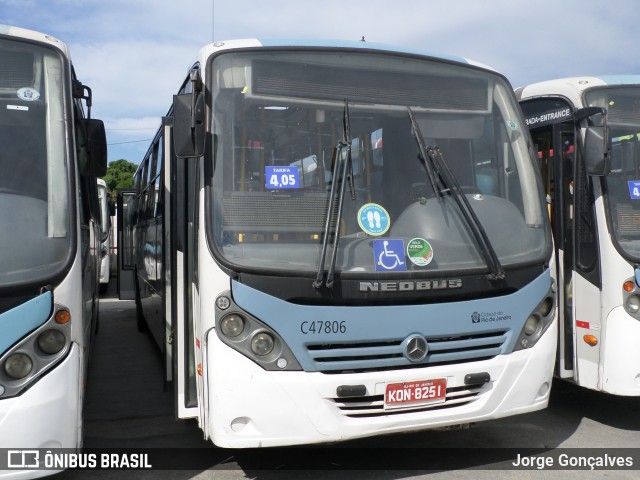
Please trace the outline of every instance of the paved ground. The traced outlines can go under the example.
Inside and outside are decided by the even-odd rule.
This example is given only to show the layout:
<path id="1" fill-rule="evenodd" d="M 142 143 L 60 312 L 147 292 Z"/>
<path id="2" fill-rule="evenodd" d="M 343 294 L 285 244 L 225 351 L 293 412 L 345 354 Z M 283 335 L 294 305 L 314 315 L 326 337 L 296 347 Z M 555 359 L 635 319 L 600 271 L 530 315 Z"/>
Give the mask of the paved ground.
<path id="1" fill-rule="evenodd" d="M 456 431 L 434 431 L 375 438 L 341 444 L 331 448 L 306 448 L 247 450 L 225 450 L 216 448 L 204 440 L 195 421 L 175 420 L 172 393 L 163 388 L 160 351 L 148 336 L 136 330 L 134 302 L 116 300 L 111 288 L 101 302 L 100 328 L 92 356 L 85 406 L 85 447 L 89 449 L 127 448 L 140 450 L 150 448 L 190 468 L 179 471 L 68 471 L 56 476 L 56 480 L 95 478 L 174 478 L 178 479 L 275 478 L 371 478 L 392 479 L 429 477 L 437 479 L 478 478 L 529 478 L 546 474 L 548 478 L 582 478 L 587 472 L 490 471 L 474 469 L 491 469 L 514 461 L 518 453 L 526 454 L 529 449 L 540 449 L 551 454 L 558 448 L 629 448 L 637 457 L 636 471 L 589 472 L 590 477 L 640 479 L 640 399 L 609 396 L 577 388 L 565 382 L 555 382 L 549 408 L 543 411 L 475 425 L 471 429 Z M 361 469 L 369 464 L 373 470 Z"/>

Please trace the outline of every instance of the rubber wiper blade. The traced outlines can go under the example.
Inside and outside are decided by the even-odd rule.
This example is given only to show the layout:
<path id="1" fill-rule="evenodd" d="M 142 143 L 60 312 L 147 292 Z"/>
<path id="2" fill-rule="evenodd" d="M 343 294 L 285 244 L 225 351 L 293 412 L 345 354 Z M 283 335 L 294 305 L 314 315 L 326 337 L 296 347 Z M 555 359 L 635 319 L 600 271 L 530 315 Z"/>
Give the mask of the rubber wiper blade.
<path id="1" fill-rule="evenodd" d="M 348 181 L 351 191 L 351 198 L 355 201 L 355 192 L 351 154 L 350 119 L 348 100 L 346 98 L 343 113 L 343 138 L 337 143 L 333 160 L 332 177 L 332 182 L 324 230 L 321 254 L 316 279 L 313 283 L 314 288 L 319 289 L 324 285 L 328 288 L 332 288 L 334 280 L 335 270 L 339 240 L 339 227 L 342 216 L 346 186 Z M 332 254 L 326 280 L 323 283 L 325 260 L 331 232 L 331 220 L 334 208 L 336 193 L 338 193 L 337 215 L 334 236 Z M 342 154 L 345 147 L 347 151 L 346 156 Z M 339 167 L 342 159 L 342 171 Z"/>
<path id="2" fill-rule="evenodd" d="M 490 280 L 501 280 L 505 278 L 505 272 L 482 224 L 478 218 L 461 188 L 455 176 L 449 167 L 438 147 L 427 147 L 427 154 L 437 171 L 445 186 L 449 191 L 455 200 L 479 247 L 491 272 L 489 276 Z"/>
<path id="3" fill-rule="evenodd" d="M 334 234 L 334 241 L 331 259 L 329 269 L 327 273 L 326 288 L 332 288 L 334 280 L 335 271 L 338 248 L 340 236 L 339 233 L 339 226 L 342 218 L 345 192 L 347 182 L 350 186 L 351 196 L 352 200 L 355 200 L 355 189 L 353 177 L 352 152 L 351 145 L 352 141 L 350 131 L 350 118 L 348 100 L 345 100 L 343 119 L 343 138 L 341 143 L 341 147 L 346 149 L 346 156 L 343 161 L 341 178 L 340 179 L 340 189 L 338 201 L 338 208 L 336 226 L 336 230 Z M 341 158 L 345 155 L 340 154 Z"/>
<path id="4" fill-rule="evenodd" d="M 438 183 L 436 174 L 432 160 L 427 151 L 427 146 L 425 145 L 424 138 L 422 134 L 413 112 L 410 107 L 407 107 L 409 117 L 411 124 L 412 133 L 417 143 L 419 151 L 419 157 L 426 171 L 433 190 L 437 198 L 440 199 L 442 195 L 441 191 L 438 187 Z"/>
<path id="5" fill-rule="evenodd" d="M 439 148 L 426 145 L 421 131 L 411 108 L 407 107 L 414 137 L 418 145 L 421 159 L 426 170 L 433 189 L 438 199 L 442 200 L 442 194 L 445 190 L 453 197 L 462 215 L 470 229 L 491 272 L 489 276 L 490 280 L 500 280 L 505 278 L 505 272 L 482 224 L 475 213 L 455 176 L 444 159 Z M 439 180 L 444 187 L 442 191 L 437 185 Z"/>

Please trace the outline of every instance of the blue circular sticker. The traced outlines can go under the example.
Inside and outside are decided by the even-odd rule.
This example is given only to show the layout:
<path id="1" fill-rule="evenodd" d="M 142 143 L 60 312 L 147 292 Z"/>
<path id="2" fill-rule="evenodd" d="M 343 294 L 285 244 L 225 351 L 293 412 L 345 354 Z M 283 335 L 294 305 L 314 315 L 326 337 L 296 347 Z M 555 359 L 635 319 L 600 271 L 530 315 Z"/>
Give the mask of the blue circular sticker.
<path id="1" fill-rule="evenodd" d="M 373 203 L 368 203 L 361 207 L 358 213 L 358 223 L 361 229 L 366 233 L 373 236 L 380 236 L 387 232 L 390 226 L 390 217 L 387 211 L 380 205 Z"/>

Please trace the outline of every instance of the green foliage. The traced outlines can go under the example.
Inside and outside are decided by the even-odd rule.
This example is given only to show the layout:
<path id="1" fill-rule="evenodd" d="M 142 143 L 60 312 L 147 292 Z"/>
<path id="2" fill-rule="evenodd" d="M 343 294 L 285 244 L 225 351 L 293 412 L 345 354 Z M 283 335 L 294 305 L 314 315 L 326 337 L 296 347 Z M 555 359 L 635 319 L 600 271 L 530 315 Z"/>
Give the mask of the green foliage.
<path id="1" fill-rule="evenodd" d="M 138 165 L 123 159 L 114 161 L 109 162 L 106 175 L 102 177 L 105 181 L 110 192 L 110 198 L 112 202 L 115 202 L 118 189 L 133 188 L 133 175 L 138 167 Z"/>

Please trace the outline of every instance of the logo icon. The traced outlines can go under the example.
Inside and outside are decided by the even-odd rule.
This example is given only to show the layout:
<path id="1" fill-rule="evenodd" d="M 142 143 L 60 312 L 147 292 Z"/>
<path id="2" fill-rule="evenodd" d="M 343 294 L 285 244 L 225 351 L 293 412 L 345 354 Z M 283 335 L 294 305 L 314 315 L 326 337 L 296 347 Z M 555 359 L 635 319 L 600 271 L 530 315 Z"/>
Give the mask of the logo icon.
<path id="1" fill-rule="evenodd" d="M 406 358 L 412 362 L 419 362 L 423 360 L 426 356 L 428 352 L 428 344 L 425 338 L 421 335 L 417 334 L 413 334 L 405 340 L 405 350 L 404 354 Z"/>
<path id="2" fill-rule="evenodd" d="M 373 240 L 374 261 L 376 271 L 402 271 L 406 270 L 406 262 L 404 256 L 404 241 L 401 239 L 387 239 L 383 240 Z"/>
<path id="3" fill-rule="evenodd" d="M 39 450 L 7 450 L 7 467 L 9 468 L 24 469 L 39 468 Z"/>
<path id="4" fill-rule="evenodd" d="M 480 314 L 477 312 L 473 312 L 472 316 L 471 314 L 472 323 L 480 323 Z"/>
<path id="5" fill-rule="evenodd" d="M 418 266 L 426 266 L 430 264 L 433 258 L 433 249 L 429 242 L 421 238 L 414 238 L 408 242 L 407 249 L 407 256 L 412 263 Z"/>
<path id="6" fill-rule="evenodd" d="M 358 213 L 358 223 L 361 229 L 366 233 L 373 236 L 380 236 L 387 232 L 390 226 L 390 217 L 387 211 L 380 205 L 373 203 L 368 203 L 361 207 Z"/>
<path id="7" fill-rule="evenodd" d="M 23 87 L 18 90 L 17 93 L 18 98 L 25 101 L 37 101 L 40 97 L 40 93 L 36 90 L 32 88 L 28 87 Z"/>

